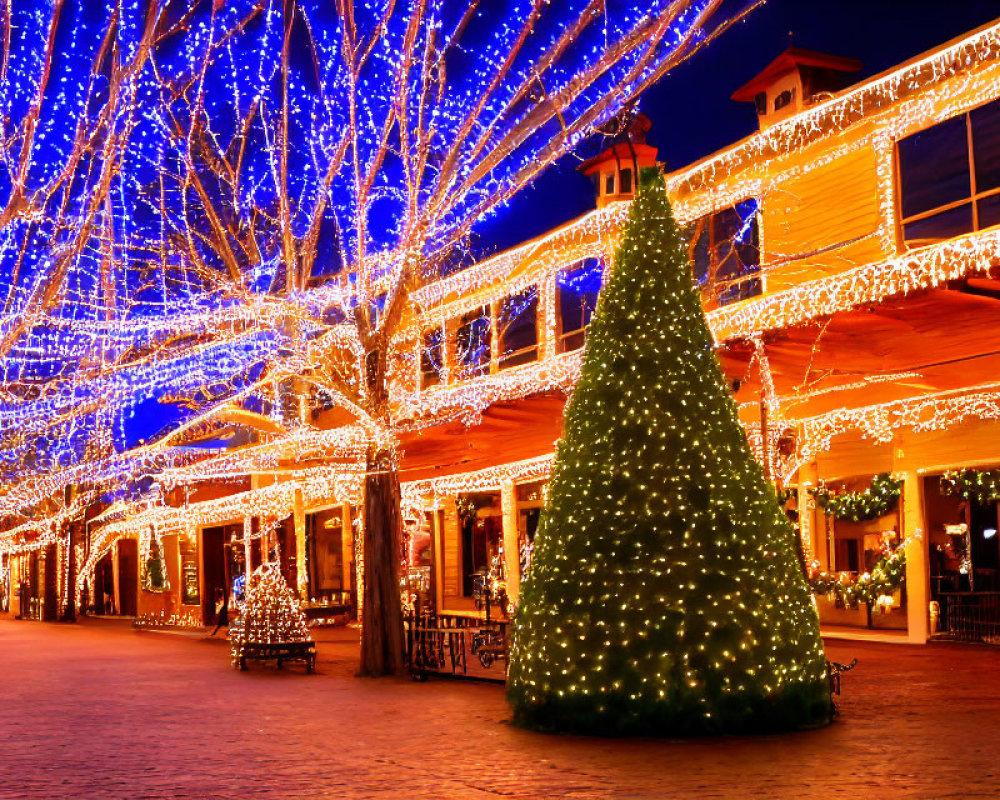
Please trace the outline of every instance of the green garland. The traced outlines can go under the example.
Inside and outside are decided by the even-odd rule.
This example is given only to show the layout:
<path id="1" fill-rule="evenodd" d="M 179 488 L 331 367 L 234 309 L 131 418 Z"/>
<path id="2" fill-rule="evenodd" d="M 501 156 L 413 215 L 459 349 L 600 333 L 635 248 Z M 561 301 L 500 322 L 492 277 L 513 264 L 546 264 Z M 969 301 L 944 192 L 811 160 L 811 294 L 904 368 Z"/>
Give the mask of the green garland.
<path id="1" fill-rule="evenodd" d="M 974 500 L 982 504 L 1000 500 L 1000 470 L 985 470 L 961 469 L 947 471 L 942 476 L 940 485 L 943 493 L 959 495 L 968 500 Z"/>
<path id="2" fill-rule="evenodd" d="M 879 518 L 896 507 L 901 491 L 902 481 L 893 479 L 888 472 L 874 476 L 868 489 L 862 492 L 850 492 L 839 494 L 832 493 L 822 482 L 811 491 L 818 506 L 824 509 L 826 514 L 835 518 L 857 522 Z"/>
<path id="3" fill-rule="evenodd" d="M 776 492 L 779 506 L 784 507 L 790 499 L 797 499 L 798 495 L 798 490 L 794 487 L 787 487 L 789 488 L 778 489 Z"/>
<path id="4" fill-rule="evenodd" d="M 856 607 L 862 603 L 874 603 L 880 596 L 893 594 L 903 583 L 905 578 L 905 547 L 908 542 L 903 542 L 894 551 L 886 553 L 875 565 L 872 570 L 855 577 L 848 573 L 834 574 L 826 572 L 815 573 L 809 580 L 814 594 L 827 596 L 838 600 L 847 607 Z"/>

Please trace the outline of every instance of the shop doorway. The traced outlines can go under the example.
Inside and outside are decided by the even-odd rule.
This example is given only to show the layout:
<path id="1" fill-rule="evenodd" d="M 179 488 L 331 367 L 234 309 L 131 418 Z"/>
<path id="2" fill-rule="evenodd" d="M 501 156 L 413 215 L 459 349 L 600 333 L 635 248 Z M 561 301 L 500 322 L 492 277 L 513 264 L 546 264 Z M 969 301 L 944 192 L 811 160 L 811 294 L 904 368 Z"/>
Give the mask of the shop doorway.
<path id="1" fill-rule="evenodd" d="M 998 505 L 996 501 L 985 504 L 969 500 L 968 507 L 969 544 L 971 568 L 970 588 L 974 591 L 995 592 L 999 589 L 997 577 L 1000 564 L 1000 538 L 997 534 L 1000 523 L 998 516 Z"/>
<path id="2" fill-rule="evenodd" d="M 216 600 L 219 596 L 230 597 L 234 580 L 245 573 L 245 559 L 242 549 L 242 544 L 234 545 L 233 540 L 242 536 L 242 524 L 225 525 L 202 528 L 202 585 L 201 600 L 203 621 L 204 625 L 215 624 L 215 608 Z"/>
<path id="3" fill-rule="evenodd" d="M 462 593 L 464 597 L 474 597 L 477 581 L 481 583 L 488 571 L 492 560 L 500 551 L 502 540 L 502 519 L 500 493 L 495 492 L 464 495 L 459 498 L 459 503 L 462 537 Z"/>
<path id="4" fill-rule="evenodd" d="M 56 621 L 58 614 L 58 574 L 57 549 L 55 545 L 49 545 L 44 552 L 44 571 L 42 619 L 46 621 Z"/>
<path id="5" fill-rule="evenodd" d="M 931 597 L 936 606 L 932 611 L 932 629 L 938 634 L 965 640 L 999 642 L 1000 638 L 1000 514 L 996 500 L 984 503 L 942 491 L 939 476 L 929 476 L 925 481 L 925 511 L 927 519 Z"/>
<path id="6" fill-rule="evenodd" d="M 306 514 L 307 560 L 308 593 L 310 600 L 322 605 L 338 603 L 344 588 L 344 533 L 343 525 L 344 517 L 342 507 L 339 506 Z"/>
<path id="7" fill-rule="evenodd" d="M 117 542 L 118 556 L 119 613 L 123 616 L 137 616 L 138 594 L 138 542 L 134 539 L 122 539 Z"/>
<path id="8" fill-rule="evenodd" d="M 112 552 L 109 550 L 97 563 L 94 572 L 94 597 L 93 610 L 96 615 L 116 615 L 116 610 L 114 598 L 114 564 Z"/>

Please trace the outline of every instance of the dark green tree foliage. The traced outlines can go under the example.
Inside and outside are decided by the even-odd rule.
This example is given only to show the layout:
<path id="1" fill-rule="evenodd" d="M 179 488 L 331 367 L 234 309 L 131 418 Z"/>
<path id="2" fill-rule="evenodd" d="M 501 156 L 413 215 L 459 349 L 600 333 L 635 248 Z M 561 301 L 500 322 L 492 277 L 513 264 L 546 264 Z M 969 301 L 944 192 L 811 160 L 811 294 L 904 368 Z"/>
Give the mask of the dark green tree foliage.
<path id="1" fill-rule="evenodd" d="M 699 299 L 692 285 L 684 244 L 661 186 L 648 186 L 640 194 L 589 333 L 581 377 L 568 408 L 547 505 L 535 541 L 533 561 L 517 614 L 507 690 L 517 723 L 534 728 L 616 735 L 678 735 L 789 729 L 827 723 L 832 711 L 816 612 L 795 555 L 794 534 L 739 425 L 735 405 L 718 365 Z"/>

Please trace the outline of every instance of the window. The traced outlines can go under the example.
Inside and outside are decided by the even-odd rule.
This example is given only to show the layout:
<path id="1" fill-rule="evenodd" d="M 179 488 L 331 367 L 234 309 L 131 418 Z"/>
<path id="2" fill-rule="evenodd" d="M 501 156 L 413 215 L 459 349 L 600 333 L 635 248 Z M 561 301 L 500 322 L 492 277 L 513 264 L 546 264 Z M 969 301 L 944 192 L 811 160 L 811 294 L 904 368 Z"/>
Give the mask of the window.
<path id="1" fill-rule="evenodd" d="M 777 111 L 791 104 L 794 98 L 794 88 L 780 92 L 774 99 L 774 110 Z"/>
<path id="2" fill-rule="evenodd" d="M 689 254 L 693 267 L 695 279 L 704 292 L 709 292 L 720 306 L 761 294 L 759 235 L 759 205 L 757 200 L 752 198 L 704 217 L 694 223 L 689 245 Z"/>
<path id="3" fill-rule="evenodd" d="M 518 293 L 507 297 L 500 303 L 497 322 L 500 341 L 499 368 L 503 369 L 535 361 L 538 353 L 537 319 L 538 297 L 537 286 L 533 285 Z"/>
<path id="4" fill-rule="evenodd" d="M 760 92 L 755 95 L 754 100 L 755 107 L 758 115 L 763 116 L 767 114 L 767 96 L 766 92 Z"/>
<path id="5" fill-rule="evenodd" d="M 583 346 L 585 339 L 585 332 L 594 312 L 603 277 L 603 264 L 599 258 L 586 259 L 559 273 L 557 280 L 557 303 L 559 315 L 559 330 L 560 352 L 566 352 L 578 349 Z"/>
<path id="6" fill-rule="evenodd" d="M 615 190 L 615 178 L 614 173 L 608 173 L 605 177 L 605 195 L 609 195 L 614 194 Z"/>
<path id="7" fill-rule="evenodd" d="M 632 168 L 621 169 L 619 176 L 620 182 L 620 192 L 624 194 L 632 193 Z"/>
<path id="8" fill-rule="evenodd" d="M 463 380 L 488 373 L 490 369 L 491 347 L 491 323 L 489 306 L 487 306 L 462 316 L 457 333 L 457 349 L 458 379 Z"/>
<path id="9" fill-rule="evenodd" d="M 904 242 L 911 247 L 919 247 L 966 233 L 1000 224 L 1000 101 L 995 101 L 900 140 L 897 145 L 900 199 L 900 215 Z"/>
<path id="10" fill-rule="evenodd" d="M 421 388 L 428 388 L 440 384 L 442 379 L 443 366 L 443 351 L 444 337 L 442 328 L 440 326 L 424 332 L 421 351 Z"/>

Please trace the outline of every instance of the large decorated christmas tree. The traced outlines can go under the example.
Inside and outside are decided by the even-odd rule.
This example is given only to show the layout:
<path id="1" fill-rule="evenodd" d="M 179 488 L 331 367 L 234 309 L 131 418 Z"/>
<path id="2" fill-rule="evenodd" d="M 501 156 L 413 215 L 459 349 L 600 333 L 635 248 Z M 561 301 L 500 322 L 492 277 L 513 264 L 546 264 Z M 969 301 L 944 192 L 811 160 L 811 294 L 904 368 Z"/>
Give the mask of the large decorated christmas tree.
<path id="1" fill-rule="evenodd" d="M 793 531 L 777 503 L 775 492 L 751 453 L 713 349 L 713 342 L 690 274 L 686 249 L 661 185 L 645 186 L 632 207 L 630 222 L 589 332 L 581 377 L 566 413 L 564 437 L 558 448 L 549 498 L 536 538 L 533 559 L 516 618 L 507 692 L 518 724 L 543 729 L 619 735 L 676 735 L 790 729 L 826 723 L 832 712 L 816 612 L 796 558 Z"/>

